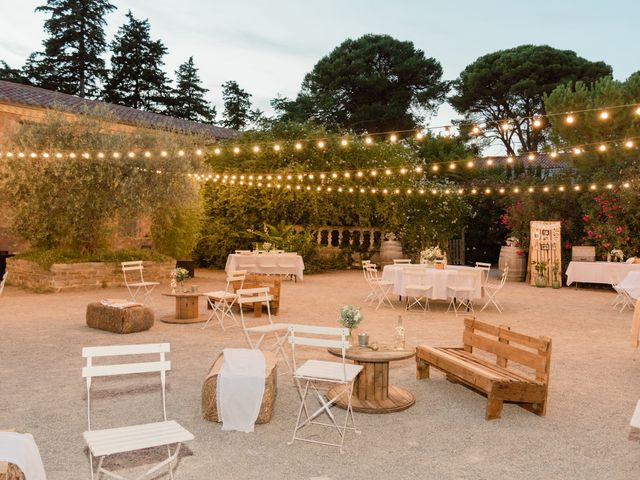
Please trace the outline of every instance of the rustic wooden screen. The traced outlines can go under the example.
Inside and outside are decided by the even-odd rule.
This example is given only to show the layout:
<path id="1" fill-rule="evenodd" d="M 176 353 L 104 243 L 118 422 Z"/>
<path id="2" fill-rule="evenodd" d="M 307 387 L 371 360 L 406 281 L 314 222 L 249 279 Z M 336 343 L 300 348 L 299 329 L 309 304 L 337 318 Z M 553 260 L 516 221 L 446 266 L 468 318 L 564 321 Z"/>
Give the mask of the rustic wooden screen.
<path id="1" fill-rule="evenodd" d="M 553 264 L 558 261 L 558 266 L 560 273 L 562 269 L 561 240 L 561 223 L 558 221 L 530 221 L 530 241 L 527 277 L 532 285 L 535 285 L 535 270 L 533 262 L 547 262 L 547 266 L 545 275 L 549 284 L 551 281 Z"/>

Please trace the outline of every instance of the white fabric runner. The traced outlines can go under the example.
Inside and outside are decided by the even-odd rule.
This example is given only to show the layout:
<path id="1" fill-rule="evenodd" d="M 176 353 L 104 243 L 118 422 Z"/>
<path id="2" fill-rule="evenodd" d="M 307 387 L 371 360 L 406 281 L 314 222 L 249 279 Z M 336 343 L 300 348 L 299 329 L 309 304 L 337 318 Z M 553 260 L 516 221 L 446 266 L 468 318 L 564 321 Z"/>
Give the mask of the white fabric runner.
<path id="1" fill-rule="evenodd" d="M 224 349 L 224 362 L 219 374 L 217 382 L 217 405 L 219 416 L 222 422 L 222 431 L 229 431 L 234 430 L 248 433 L 254 431 L 254 425 L 259 413 L 264 392 L 265 376 L 265 360 L 264 355 L 259 349 Z"/>
<path id="2" fill-rule="evenodd" d="M 26 480 L 46 480 L 46 476 L 38 448 L 31 434 L 23 434 L 12 432 L 0 432 L 0 460 L 15 464 L 24 474 Z"/>

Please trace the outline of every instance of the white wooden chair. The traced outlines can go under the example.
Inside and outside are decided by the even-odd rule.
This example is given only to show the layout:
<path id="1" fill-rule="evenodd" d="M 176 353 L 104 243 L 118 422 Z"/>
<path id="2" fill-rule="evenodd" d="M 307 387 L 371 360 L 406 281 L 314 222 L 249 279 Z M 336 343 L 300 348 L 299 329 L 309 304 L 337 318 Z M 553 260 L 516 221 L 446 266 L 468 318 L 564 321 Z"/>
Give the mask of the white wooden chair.
<path id="1" fill-rule="evenodd" d="M 394 283 L 389 280 L 384 280 L 378 277 L 378 272 L 377 267 L 373 264 L 368 264 L 365 268 L 365 270 L 372 293 L 370 300 L 373 303 L 377 302 L 375 309 L 378 310 L 380 306 L 387 303 L 393 309 L 395 308 L 388 297 L 393 287 Z"/>
<path id="2" fill-rule="evenodd" d="M 398 265 L 411 264 L 411 259 L 394 259 L 393 261 L 394 265 Z"/>
<path id="3" fill-rule="evenodd" d="M 91 480 L 95 475 L 99 479 L 102 473 L 117 479 L 127 479 L 102 467 L 104 460 L 107 456 L 156 447 L 166 447 L 168 458 L 160 462 L 135 479 L 137 480 L 150 475 L 157 476 L 156 472 L 164 466 L 168 466 L 169 476 L 173 479 L 174 460 L 177 460 L 182 442 L 193 440 L 194 436 L 175 421 L 168 421 L 166 413 L 166 372 L 171 369 L 171 362 L 165 359 L 165 354 L 170 351 L 169 343 L 87 347 L 83 348 L 82 355 L 87 361 L 82 370 L 82 376 L 86 379 L 88 428 L 83 435 L 90 452 Z M 97 430 L 92 430 L 91 421 L 91 388 L 92 378 L 155 372 L 160 373 L 163 421 L 159 422 Z M 134 363 L 127 363 L 100 365 L 94 365 L 94 359 L 100 357 L 146 355 L 159 354 L 159 361 L 141 361 Z M 94 470 L 94 456 L 99 460 Z M 170 446 L 176 444 L 173 454 L 171 453 Z"/>
<path id="4" fill-rule="evenodd" d="M 225 317 L 229 317 L 236 326 L 237 321 L 233 313 L 232 308 L 237 300 L 238 295 L 232 291 L 232 286 L 234 282 L 240 282 L 240 289 L 242 289 L 247 272 L 244 270 L 240 270 L 229 273 L 226 279 L 226 285 L 224 290 L 213 291 L 202 293 L 206 298 L 208 303 L 212 310 L 211 314 L 202 328 L 204 330 L 215 315 L 223 331 L 225 330 L 224 323 Z"/>
<path id="5" fill-rule="evenodd" d="M 478 269 L 482 270 L 482 286 L 484 286 L 488 282 L 490 274 L 491 267 L 491 263 L 483 262 L 476 262 L 475 264 L 475 268 Z"/>
<path id="6" fill-rule="evenodd" d="M 123 272 L 125 285 L 127 288 L 133 302 L 137 302 L 137 295 L 141 294 L 142 298 L 142 303 L 147 300 L 152 300 L 150 296 L 155 287 L 160 284 L 159 282 L 147 281 L 144 280 L 143 271 L 143 261 L 128 261 L 126 262 L 121 262 L 121 267 Z"/>
<path id="7" fill-rule="evenodd" d="M 487 297 L 486 303 L 484 305 L 480 310 L 480 312 L 484 311 L 484 310 L 491 302 L 501 314 L 505 310 L 499 302 L 495 299 L 504 286 L 508 275 L 509 268 L 508 264 L 504 269 L 502 273 L 501 279 L 499 284 L 488 283 L 483 286 L 483 291 Z"/>
<path id="8" fill-rule="evenodd" d="M 472 300 L 473 295 L 476 290 L 476 283 L 478 279 L 476 273 L 470 272 L 458 271 L 453 277 L 450 285 L 447 286 L 447 295 L 450 301 L 447 313 L 453 309 L 457 316 L 459 309 L 463 308 L 465 313 L 471 311 L 469 312 L 475 313 Z"/>
<path id="9" fill-rule="evenodd" d="M 4 271 L 6 272 L 4 273 L 1 281 L 0 282 L 0 295 L 2 295 L 6 282 L 6 280 L 8 276 L 8 272 Z"/>
<path id="10" fill-rule="evenodd" d="M 412 307 L 417 306 L 424 311 L 424 315 L 428 311 L 430 311 L 429 302 L 429 296 L 432 291 L 432 285 L 428 285 L 426 271 L 407 268 L 403 270 L 403 279 L 406 296 L 406 301 L 405 310 L 409 311 Z"/>
<path id="11" fill-rule="evenodd" d="M 265 350 L 274 351 L 276 358 L 280 355 L 287 367 L 287 372 L 291 372 L 291 366 L 289 362 L 288 357 L 284 350 L 283 345 L 286 341 L 288 332 L 288 324 L 278 323 L 273 322 L 270 309 L 270 302 L 272 299 L 268 287 L 257 287 L 259 288 L 242 289 L 235 291 L 238 296 L 237 303 L 240 308 L 240 313 L 243 332 L 250 348 L 255 349 L 260 349 L 263 345 L 267 337 L 271 336 L 274 340 L 272 344 L 264 346 Z M 256 302 L 264 302 L 267 306 L 267 323 L 256 324 L 255 320 L 250 326 L 244 314 L 244 305 L 253 304 Z M 257 336 L 257 339 L 252 339 L 252 335 Z"/>
<path id="12" fill-rule="evenodd" d="M 354 430 L 357 434 L 352 407 L 353 382 L 364 367 L 346 362 L 345 355 L 348 347 L 348 342 L 346 338 L 349 333 L 348 329 L 344 328 L 298 325 L 289 325 L 289 341 L 291 345 L 294 370 L 293 377 L 297 387 L 301 401 L 290 445 L 296 440 L 338 447 L 342 454 L 346 430 Z M 299 366 L 296 359 L 296 345 L 303 345 L 326 348 L 336 348 L 341 350 L 341 362 L 336 362 L 321 360 L 308 360 Z M 338 443 L 324 442 L 312 434 L 303 437 L 299 435 L 300 430 L 311 425 L 318 425 L 330 428 L 338 433 L 340 439 Z M 331 408 L 341 399 L 347 406 L 343 423 L 339 424 Z M 319 401 L 319 407 L 313 412 L 307 404 L 309 393 Z M 329 390 L 326 395 L 332 394 L 330 398 L 325 399 L 325 394 L 321 393 L 320 388 L 324 385 L 331 385 L 335 387 Z M 331 423 L 322 422 L 315 420 L 322 414 L 326 414 Z"/>
<path id="13" fill-rule="evenodd" d="M 371 301 L 374 296 L 374 293 L 370 283 L 367 270 L 367 266 L 372 265 L 376 266 L 369 260 L 362 260 L 361 262 L 363 273 L 363 274 L 365 281 L 370 288 L 368 295 L 365 297 L 364 301 L 368 303 L 369 302 Z"/>

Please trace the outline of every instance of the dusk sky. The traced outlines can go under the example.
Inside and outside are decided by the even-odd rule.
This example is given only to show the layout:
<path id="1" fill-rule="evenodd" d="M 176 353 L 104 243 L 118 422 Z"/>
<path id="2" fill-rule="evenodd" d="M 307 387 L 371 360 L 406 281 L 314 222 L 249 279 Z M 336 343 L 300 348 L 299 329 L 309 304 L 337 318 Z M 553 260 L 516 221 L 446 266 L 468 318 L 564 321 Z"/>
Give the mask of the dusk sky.
<path id="1" fill-rule="evenodd" d="M 408 0 L 395 2 L 372 0 L 306 2 L 287 0 L 252 1 L 188 0 L 111 0 L 119 9 L 108 16 L 108 37 L 110 42 L 129 9 L 136 17 L 150 19 L 152 38 L 161 38 L 170 51 L 166 57 L 166 69 L 172 77 L 176 67 L 192 54 L 205 86 L 210 89 L 208 97 L 222 112 L 220 85 L 227 80 L 235 80 L 253 96 L 254 105 L 269 113 L 269 100 L 279 94 L 294 98 L 304 76 L 318 60 L 347 38 L 356 38 L 367 33 L 389 34 L 401 40 L 410 40 L 428 56 L 433 57 L 443 65 L 445 79 L 454 79 L 465 66 L 483 54 L 527 43 L 548 44 L 556 48 L 569 49 L 590 60 L 603 60 L 612 66 L 616 79 L 624 79 L 640 68 L 637 47 L 640 43 L 640 2 L 629 0 L 606 1 L 598 0 L 566 1 L 507 2 L 494 0 L 445 2 Z M 31 52 L 40 49 L 44 34 L 42 27 L 45 15 L 33 12 L 44 0 L 0 0 L 0 58 L 13 67 L 20 67 Z M 456 115 L 447 105 L 443 105 L 431 125 L 448 123 Z"/>

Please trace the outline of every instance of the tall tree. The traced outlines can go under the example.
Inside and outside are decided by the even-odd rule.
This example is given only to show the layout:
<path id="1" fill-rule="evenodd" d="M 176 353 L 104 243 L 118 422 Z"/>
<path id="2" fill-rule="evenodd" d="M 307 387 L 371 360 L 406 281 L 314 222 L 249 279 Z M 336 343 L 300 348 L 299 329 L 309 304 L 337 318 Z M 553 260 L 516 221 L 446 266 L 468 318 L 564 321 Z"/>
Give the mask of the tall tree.
<path id="1" fill-rule="evenodd" d="M 348 39 L 319 61 L 304 79 L 301 91 L 295 101 L 279 103 L 286 120 L 312 120 L 336 128 L 358 131 L 383 131 L 413 129 L 423 120 L 423 115 L 433 111 L 444 99 L 449 87 L 447 82 L 442 81 L 442 67 L 435 59 L 426 57 L 423 51 L 416 49 L 412 42 L 400 41 L 389 36 L 368 34 L 356 40 Z"/>
<path id="2" fill-rule="evenodd" d="M 243 128 L 253 120 L 255 113 L 251 111 L 251 103 L 250 99 L 251 95 L 240 87 L 236 81 L 228 81 L 222 85 L 222 95 L 224 104 L 223 121 L 223 126 L 239 130 Z"/>
<path id="3" fill-rule="evenodd" d="M 27 78 L 23 74 L 21 70 L 12 68 L 4 61 L 0 60 L 0 80 L 8 81 L 16 83 L 29 83 Z"/>
<path id="4" fill-rule="evenodd" d="M 106 76 L 105 62 L 101 56 L 105 51 L 107 46 L 104 30 L 107 14 L 117 8 L 106 0 L 47 0 L 46 4 L 36 8 L 36 11 L 51 14 L 44 24 L 44 29 L 50 36 L 43 41 L 44 51 L 32 54 L 24 67 L 24 73 L 31 83 L 42 87 L 80 96 L 96 97 L 99 92 L 99 86 Z"/>
<path id="5" fill-rule="evenodd" d="M 503 50 L 484 55 L 466 67 L 454 83 L 456 92 L 449 100 L 452 106 L 460 113 L 464 115 L 467 122 L 482 124 L 487 124 L 486 136 L 500 140 L 509 154 L 515 154 L 518 147 L 524 152 L 535 151 L 545 142 L 548 131 L 547 124 L 539 128 L 532 125 L 536 116 L 545 114 L 543 95 L 550 92 L 557 86 L 565 83 L 579 81 L 590 83 L 600 78 L 611 74 L 611 67 L 602 62 L 592 62 L 578 56 L 575 52 L 568 50 L 559 50 L 546 45 L 523 45 L 511 49 Z M 510 128 L 502 128 L 506 120 Z"/>
<path id="6" fill-rule="evenodd" d="M 152 40 L 150 34 L 150 25 L 148 19 L 138 21 L 130 11 L 126 14 L 128 22 L 120 27 L 111 45 L 112 53 L 109 77 L 103 92 L 104 99 L 109 102 L 158 113 L 164 112 L 170 103 L 168 79 L 162 68 L 164 64 L 163 57 L 167 53 L 167 49 L 161 40 Z"/>
<path id="7" fill-rule="evenodd" d="M 200 122 L 211 123 L 215 122 L 216 109 L 203 97 L 209 90 L 201 86 L 201 81 L 198 74 L 198 69 L 195 67 L 192 56 L 186 62 L 180 65 L 176 73 L 176 87 L 173 91 L 171 102 L 168 113 L 173 116 Z"/>

